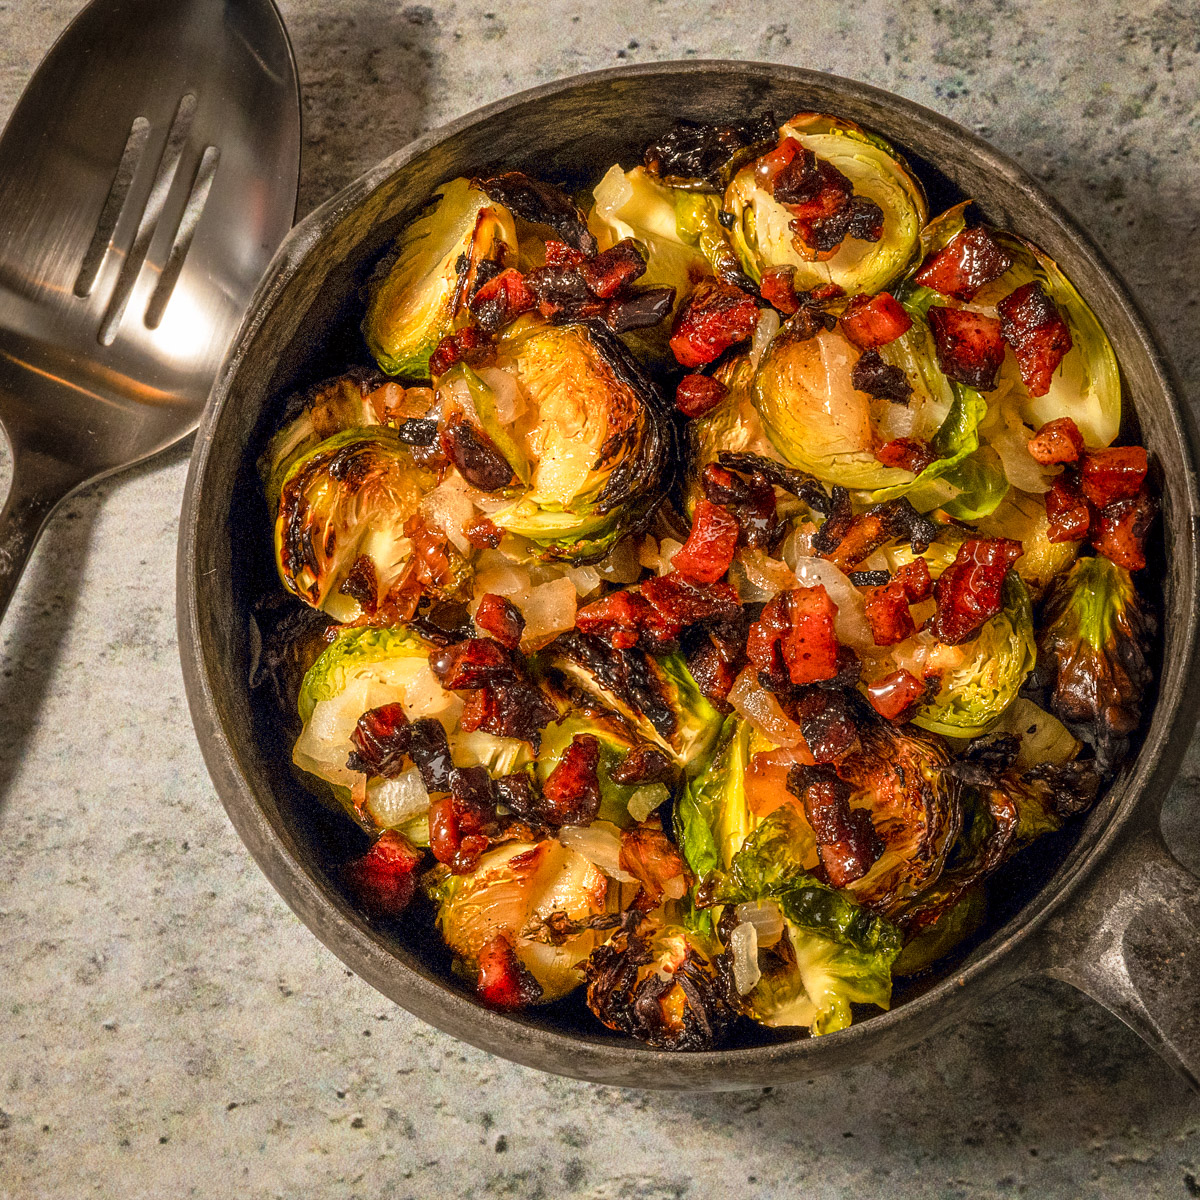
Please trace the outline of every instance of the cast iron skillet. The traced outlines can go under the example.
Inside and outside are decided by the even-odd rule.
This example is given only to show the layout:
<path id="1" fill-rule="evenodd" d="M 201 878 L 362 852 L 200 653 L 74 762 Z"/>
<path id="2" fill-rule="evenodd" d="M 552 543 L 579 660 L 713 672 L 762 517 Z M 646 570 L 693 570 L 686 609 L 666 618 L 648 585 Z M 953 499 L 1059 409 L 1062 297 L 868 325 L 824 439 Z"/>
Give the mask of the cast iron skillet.
<path id="1" fill-rule="evenodd" d="M 1197 488 L 1190 424 L 1159 351 L 1130 297 L 1087 237 L 1018 167 L 976 137 L 925 108 L 862 84 L 802 69 L 751 63 L 690 62 L 624 67 L 547 85 L 481 109 L 414 143 L 372 169 L 296 227 L 277 253 L 221 374 L 195 446 L 182 517 L 178 565 L 179 631 L 189 704 L 208 767 L 233 824 L 269 879 L 320 939 L 364 979 L 417 1016 L 481 1048 L 536 1068 L 610 1084 L 685 1089 L 720 1089 L 781 1083 L 875 1058 L 930 1035 L 1001 985 L 1039 971 L 1070 982 L 1100 1001 L 1141 1034 L 1195 1085 L 1200 1079 L 1200 884 L 1167 853 L 1159 832 L 1160 804 L 1188 742 L 1196 706 Z M 1128 412 L 1157 465 L 1163 501 L 1161 574 L 1163 653 L 1157 703 L 1141 750 L 1071 839 L 1060 841 L 1047 864 L 1048 883 L 1022 893 L 1020 878 L 986 938 L 933 979 L 898 990 L 894 1008 L 824 1038 L 773 1036 L 711 1053 L 654 1052 L 561 1010 L 510 1017 L 484 1009 L 450 978 L 435 934 L 406 927 L 377 929 L 349 904 L 330 865 L 350 852 L 345 822 L 328 820 L 288 771 L 289 750 L 274 716 L 248 686 L 252 658 L 251 605 L 271 583 L 269 537 L 253 461 L 278 421 L 281 397 L 363 355 L 357 336 L 363 280 L 396 233 L 441 182 L 494 167 L 518 167 L 571 184 L 594 180 L 615 160 L 632 167 L 646 142 L 680 117 L 717 121 L 769 110 L 784 118 L 803 110 L 834 112 L 882 133 L 910 157 L 931 192 L 931 212 L 963 196 L 974 197 L 986 219 L 1029 237 L 1055 258 L 1092 306 L 1114 343 L 1124 375 Z"/>

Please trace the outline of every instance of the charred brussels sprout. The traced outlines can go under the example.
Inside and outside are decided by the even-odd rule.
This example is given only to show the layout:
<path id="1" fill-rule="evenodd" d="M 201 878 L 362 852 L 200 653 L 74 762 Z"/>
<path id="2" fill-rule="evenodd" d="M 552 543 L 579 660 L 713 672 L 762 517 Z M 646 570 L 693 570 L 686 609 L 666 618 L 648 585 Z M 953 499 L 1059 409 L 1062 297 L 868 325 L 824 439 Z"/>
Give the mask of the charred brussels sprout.
<path id="1" fill-rule="evenodd" d="M 672 450 L 672 435 L 660 398 L 611 334 L 599 327 L 584 325 L 547 326 L 518 321 L 501 341 L 497 366 L 516 380 L 526 405 L 509 430 L 514 441 L 525 448 L 530 465 L 530 485 L 514 502 L 491 515 L 496 526 L 531 541 L 545 558 L 583 562 L 599 560 L 621 536 L 639 527 L 660 500 L 664 475 Z"/>
<path id="2" fill-rule="evenodd" d="M 1003 590 L 1004 609 L 985 624 L 976 638 L 956 648 L 941 651 L 937 661 L 942 673 L 939 690 L 932 700 L 923 705 L 911 721 L 919 727 L 951 737 L 974 737 L 986 732 L 1014 700 L 1037 660 L 1031 604 L 1027 587 L 1016 572 L 1010 571 L 1005 580 Z"/>
<path id="3" fill-rule="evenodd" d="M 434 475 L 416 464 L 409 448 L 392 429 L 381 428 L 347 430 L 321 443 L 294 463 L 283 482 L 275 528 L 276 564 L 284 586 L 307 603 L 343 622 L 370 615 L 387 603 L 394 587 L 403 582 L 414 560 L 414 522 L 424 496 L 436 485 Z M 451 593 L 459 583 L 464 565 L 451 546 L 427 564 L 431 589 Z"/>
<path id="4" fill-rule="evenodd" d="M 512 215 L 466 179 L 456 179 L 443 186 L 433 207 L 408 225 L 398 241 L 396 258 L 388 271 L 373 284 L 363 331 L 368 346 L 383 372 L 413 381 L 429 378 L 429 359 L 440 340 L 457 326 L 478 279 L 480 264 L 487 261 L 500 265 L 518 249 Z"/>
<path id="5" fill-rule="evenodd" d="M 702 934 L 665 922 L 660 912 L 654 912 L 632 928 L 623 928 L 608 942 L 594 951 L 587 964 L 587 1001 L 590 1009 L 607 1027 L 640 1039 L 653 1047 L 678 1050 L 703 1050 L 718 1044 L 735 1015 L 727 1002 L 725 985 L 715 964 L 716 950 Z"/>
<path id="6" fill-rule="evenodd" d="M 792 138 L 843 175 L 853 187 L 856 196 L 877 204 L 882 213 L 882 236 L 875 242 L 847 237 L 832 255 L 822 261 L 796 237 L 791 214 L 761 183 L 754 162 L 740 169 L 726 191 L 724 205 L 734 221 L 731 232 L 745 271 L 757 282 L 769 267 L 795 266 L 795 286 L 804 290 L 832 282 L 849 294 L 878 292 L 903 274 L 917 254 L 919 233 L 928 215 L 923 189 L 901 157 L 885 141 L 844 120 L 808 112 L 797 116 L 780 128 L 782 138 Z"/>
<path id="7" fill-rule="evenodd" d="M 516 842 L 487 851 L 471 874 L 453 874 L 443 866 L 426 875 L 426 892 L 437 905 L 437 924 L 455 959 L 455 971 L 473 981 L 483 949 L 497 937 L 503 937 L 541 988 L 540 1002 L 547 1003 L 567 995 L 584 980 L 584 964 L 612 927 L 599 918 L 617 911 L 618 889 L 593 863 L 554 839 L 534 843 Z"/>
<path id="8" fill-rule="evenodd" d="M 1146 692 L 1153 677 L 1147 657 L 1154 630 L 1154 619 L 1138 594 L 1128 570 L 1101 556 L 1081 558 L 1067 575 L 1053 584 L 1047 597 L 1039 641 L 1041 663 L 1039 678 L 1049 686 L 1049 708 L 1072 732 L 1095 748 L 1097 759 L 1104 770 L 1115 766 L 1128 752 L 1129 740 L 1140 724 Z"/>

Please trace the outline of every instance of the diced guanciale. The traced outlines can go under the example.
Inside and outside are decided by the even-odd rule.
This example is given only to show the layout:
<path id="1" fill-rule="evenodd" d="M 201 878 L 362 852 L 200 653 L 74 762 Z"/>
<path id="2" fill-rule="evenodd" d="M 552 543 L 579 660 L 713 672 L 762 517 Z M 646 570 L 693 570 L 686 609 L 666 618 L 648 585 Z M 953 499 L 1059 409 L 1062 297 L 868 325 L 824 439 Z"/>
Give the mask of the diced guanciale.
<path id="1" fill-rule="evenodd" d="M 417 877 L 423 854 L 396 830 L 385 830 L 364 856 L 349 864 L 346 870 L 347 881 L 365 908 L 375 916 L 396 917 L 407 908 L 415 892 Z"/>
<path id="2" fill-rule="evenodd" d="M 926 689 L 924 683 L 906 669 L 901 668 L 866 686 L 868 700 L 879 715 L 890 721 L 899 720 L 913 708 L 924 696 Z"/>
<path id="3" fill-rule="evenodd" d="M 1022 542 L 1006 538 L 971 539 L 960 546 L 954 562 L 945 569 L 933 587 L 937 608 L 928 628 L 934 637 L 947 645 L 957 645 L 974 636 L 987 620 L 1001 611 L 1003 581 L 1012 565 L 1023 553 Z"/>
<path id="4" fill-rule="evenodd" d="M 751 625 L 747 646 L 749 660 L 761 671 L 778 675 L 782 666 L 792 684 L 801 685 L 834 678 L 839 672 L 838 649 L 834 625 L 837 609 L 822 584 L 783 592 L 765 605 L 758 621 Z"/>
<path id="5" fill-rule="evenodd" d="M 670 346 L 675 357 L 685 368 L 694 369 L 712 362 L 732 346 L 751 337 L 758 323 L 758 308 L 753 298 L 741 289 L 731 284 L 710 280 L 698 284 L 680 309 L 673 324 Z"/>
<path id="6" fill-rule="evenodd" d="M 985 284 L 997 278 L 1010 268 L 1013 260 L 984 227 L 977 226 L 960 231 L 943 249 L 932 254 L 927 258 L 914 278 L 915 283 L 964 302 L 970 302 Z"/>
<path id="7" fill-rule="evenodd" d="M 980 391 L 995 389 L 998 373 L 1003 361 L 1005 345 L 999 320 L 972 311 L 932 305 L 927 311 L 939 366 L 947 378 L 963 383 Z"/>
<path id="8" fill-rule="evenodd" d="M 494 333 L 523 313 L 532 310 L 537 304 L 536 297 L 526 284 L 524 276 L 515 269 L 509 267 L 482 285 L 470 300 L 470 308 L 480 326 L 489 332 Z"/>
<path id="9" fill-rule="evenodd" d="M 801 799 L 806 817 L 815 837 L 818 853 L 830 883 L 835 887 L 845 887 L 862 877 L 883 853 L 884 845 L 875 830 L 868 809 L 851 809 L 848 802 L 853 789 L 828 767 L 807 767 L 796 764 L 789 769 L 787 788 Z"/>
<path id="10" fill-rule="evenodd" d="M 894 574 L 894 579 L 903 585 L 909 603 L 916 603 L 927 599 L 932 593 L 932 581 L 926 559 L 918 556 L 913 561 L 898 568 Z"/>
<path id="11" fill-rule="evenodd" d="M 588 734 L 576 734 L 545 782 L 540 809 L 553 824 L 588 825 L 595 819 L 601 800 L 598 773 L 600 746 L 598 738 Z"/>
<path id="12" fill-rule="evenodd" d="M 1102 508 L 1114 501 L 1133 497 L 1141 490 L 1148 469 L 1147 452 L 1141 445 L 1103 449 L 1086 453 L 1080 468 L 1080 486 L 1085 497 L 1098 508 Z"/>
<path id="13" fill-rule="evenodd" d="M 489 1006 L 502 1011 L 514 1011 L 536 1002 L 542 996 L 542 988 L 533 976 L 517 957 L 508 939 L 501 933 L 484 944 L 479 954 L 476 993 Z"/>
<path id="14" fill-rule="evenodd" d="M 760 288 L 761 297 L 785 316 L 790 316 L 797 312 L 800 306 L 800 302 L 794 283 L 795 268 L 791 266 L 771 267 L 763 272 Z"/>
<path id="15" fill-rule="evenodd" d="M 1043 396 L 1048 392 L 1053 374 L 1073 344 L 1069 329 L 1060 311 L 1038 282 L 1032 281 L 1017 289 L 997 305 L 1002 335 L 1013 350 L 1024 386 L 1031 396 Z"/>
<path id="16" fill-rule="evenodd" d="M 366 774 L 394 777 L 403 771 L 411 740 L 411 729 L 401 703 L 393 702 L 367 711 L 359 719 L 351 736 L 355 751 L 349 763 L 350 769 L 361 770 Z"/>
<path id="17" fill-rule="evenodd" d="M 1157 511 L 1157 504 L 1147 491 L 1142 490 L 1136 496 L 1115 501 L 1101 509 L 1092 522 L 1090 540 L 1097 552 L 1130 571 L 1142 570 L 1146 565 L 1145 550 L 1146 537 Z"/>
<path id="18" fill-rule="evenodd" d="M 1048 540 L 1055 543 L 1079 541 L 1087 536 L 1091 523 L 1091 508 L 1073 481 L 1060 476 L 1056 479 L 1045 495 L 1045 505 L 1048 522 Z"/>
<path id="19" fill-rule="evenodd" d="M 901 468 L 918 474 L 937 459 L 938 455 L 929 442 L 905 437 L 892 440 L 878 447 L 875 451 L 875 458 L 885 466 Z"/>
<path id="20" fill-rule="evenodd" d="M 1074 463 L 1085 453 L 1085 442 L 1076 424 L 1070 417 L 1062 417 L 1045 423 L 1029 441 L 1028 448 L 1031 455 L 1039 464 L 1046 466 Z"/>
<path id="21" fill-rule="evenodd" d="M 858 358 L 851 371 L 851 384 L 857 390 L 879 399 L 886 399 L 893 403 L 907 404 L 912 394 L 912 385 L 904 371 L 900 367 L 884 362 L 877 350 L 869 349 Z"/>
<path id="22" fill-rule="evenodd" d="M 602 299 L 611 299 L 643 275 L 646 269 L 646 260 L 632 239 L 627 238 L 582 264 L 583 277 L 588 288 L 596 296 Z"/>
<path id="23" fill-rule="evenodd" d="M 642 890 L 637 899 L 637 907 L 648 912 L 659 905 L 665 896 L 673 900 L 681 900 L 693 879 L 680 852 L 661 829 L 649 824 L 642 824 L 622 833 L 618 864 L 620 869 L 633 876 L 641 885 Z"/>
<path id="24" fill-rule="evenodd" d="M 693 524 L 687 540 L 671 561 L 675 570 L 693 583 L 714 583 L 726 573 L 735 553 L 741 529 L 736 517 L 723 507 L 712 503 L 706 498 L 700 496 L 695 505 Z"/>
<path id="25" fill-rule="evenodd" d="M 721 381 L 713 377 L 692 372 L 681 379 L 676 390 L 675 404 L 679 411 L 689 418 L 701 418 L 714 410 L 728 394 L 728 389 Z"/>
<path id="26" fill-rule="evenodd" d="M 515 650 L 518 646 L 526 624 L 522 614 L 510 601 L 499 595 L 487 592 L 481 599 L 475 615 L 475 622 L 478 627 L 508 650 Z"/>
<path id="27" fill-rule="evenodd" d="M 866 616 L 871 628 L 874 642 L 879 646 L 890 646 L 905 640 L 916 632 L 904 584 L 893 578 L 887 585 L 863 589 Z"/>
<path id="28" fill-rule="evenodd" d="M 430 360 L 430 374 L 435 379 L 447 371 L 458 362 L 466 362 L 471 365 L 484 365 L 494 357 L 494 344 L 486 332 L 474 326 L 468 326 L 443 338 L 435 349 Z"/>
<path id="29" fill-rule="evenodd" d="M 846 337 L 862 350 L 876 349 L 897 339 L 912 327 L 911 317 L 891 294 L 885 291 L 871 297 L 859 295 L 852 298 L 840 319 L 841 328 Z"/>
<path id="30" fill-rule="evenodd" d="M 495 491 L 509 485 L 515 479 L 512 467 L 487 435 L 459 413 L 453 416 L 442 431 L 441 438 L 443 451 L 467 482 L 484 491 Z"/>
<path id="31" fill-rule="evenodd" d="M 737 475 L 715 463 L 708 463 L 702 473 L 702 484 L 708 500 L 725 508 L 735 516 L 741 531 L 741 538 L 748 546 L 769 549 L 782 533 L 774 487 L 768 479 L 756 470 Z"/>

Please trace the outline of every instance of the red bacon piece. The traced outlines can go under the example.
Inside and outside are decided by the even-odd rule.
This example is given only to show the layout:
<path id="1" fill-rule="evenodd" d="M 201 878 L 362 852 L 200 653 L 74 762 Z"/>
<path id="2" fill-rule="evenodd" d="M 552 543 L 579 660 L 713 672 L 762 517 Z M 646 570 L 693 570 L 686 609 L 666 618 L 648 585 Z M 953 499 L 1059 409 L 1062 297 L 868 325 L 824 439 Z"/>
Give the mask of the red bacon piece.
<path id="1" fill-rule="evenodd" d="M 1003 274 L 1012 264 L 1012 257 L 997 244 L 985 227 L 978 226 L 960 231 L 943 249 L 932 254 L 927 258 L 914 278 L 916 283 L 964 302 L 970 302 L 982 286 Z"/>
<path id="2" fill-rule="evenodd" d="M 1081 540 L 1087 536 L 1091 522 L 1091 509 L 1087 501 L 1072 482 L 1059 476 L 1045 495 L 1045 506 L 1049 524 L 1048 540 L 1055 543 Z"/>
<path id="3" fill-rule="evenodd" d="M 1058 308 L 1037 281 L 1032 281 L 1015 290 L 997 305 L 1003 337 L 1013 349 L 1023 383 L 1031 396 L 1042 396 L 1048 392 L 1054 372 L 1073 344 L 1067 323 Z"/>
<path id="4" fill-rule="evenodd" d="M 1084 440 L 1075 422 L 1069 416 L 1046 422 L 1028 442 L 1028 448 L 1031 455 L 1038 463 L 1046 466 L 1073 463 L 1078 461 L 1085 451 Z"/>
<path id="5" fill-rule="evenodd" d="M 391 917 L 401 914 L 412 900 L 423 853 L 416 848 L 401 834 L 394 830 L 385 830 L 364 856 L 349 864 L 346 869 L 347 880 L 363 906 L 374 915 Z"/>
<path id="6" fill-rule="evenodd" d="M 429 814 L 430 848 L 435 858 L 449 867 L 454 874 L 465 874 L 473 871 L 483 853 L 488 849 L 489 839 L 482 829 L 484 824 L 479 815 L 469 808 L 465 808 L 452 796 L 446 796 L 431 803 Z"/>
<path id="7" fill-rule="evenodd" d="M 868 699 L 874 709 L 887 720 L 898 721 L 923 698 L 926 689 L 924 683 L 904 668 L 901 668 L 867 686 Z"/>
<path id="8" fill-rule="evenodd" d="M 948 645 L 960 644 L 976 634 L 985 622 L 1001 610 L 1003 580 L 1011 566 L 1023 553 L 1022 542 L 1005 538 L 971 539 L 960 546 L 954 562 L 944 570 L 933 588 L 938 609 L 927 626 L 934 637 Z"/>
<path id="9" fill-rule="evenodd" d="M 908 314 L 889 292 L 884 291 L 872 297 L 859 295 L 852 298 L 840 320 L 842 331 L 849 340 L 863 350 L 874 349 L 896 340 L 911 328 L 912 321 Z"/>
<path id="10" fill-rule="evenodd" d="M 1157 503 L 1144 489 L 1133 497 L 1117 500 L 1104 507 L 1097 515 L 1092 524 L 1090 541 L 1097 552 L 1130 571 L 1140 570 L 1146 566 L 1145 540 L 1157 510 Z"/>
<path id="11" fill-rule="evenodd" d="M 521 963 L 506 936 L 500 933 L 483 945 L 479 955 L 476 994 L 489 1006 L 502 1011 L 514 1011 L 536 1002 L 542 996 L 542 989 L 528 969 Z"/>
<path id="12" fill-rule="evenodd" d="M 700 374 L 694 373 L 683 376 L 677 387 L 675 401 L 676 406 L 685 416 L 696 419 L 705 416 L 719 405 L 728 393 L 727 387 L 718 379 Z"/>
<path id="13" fill-rule="evenodd" d="M 1086 453 L 1080 469 L 1081 490 L 1091 503 L 1101 508 L 1115 501 L 1135 496 L 1141 489 L 1148 469 L 1147 452 L 1142 446 L 1114 447 Z"/>
<path id="14" fill-rule="evenodd" d="M 588 288 L 596 297 L 610 299 L 645 273 L 648 264 L 632 238 L 627 238 L 605 251 L 582 263 L 583 278 Z"/>
<path id="15" fill-rule="evenodd" d="M 925 558 L 917 557 L 912 562 L 897 569 L 894 574 L 894 580 L 902 585 L 909 603 L 915 603 L 927 599 L 932 593 L 932 581 Z"/>
<path id="16" fill-rule="evenodd" d="M 513 659 L 503 645 L 489 638 L 469 638 L 450 646 L 434 651 L 429 660 L 430 667 L 445 689 L 458 690 L 481 688 L 498 681 L 512 679 L 515 672 Z"/>
<path id="17" fill-rule="evenodd" d="M 878 647 L 894 645 L 913 635 L 916 631 L 909 608 L 909 603 L 904 584 L 893 578 L 887 585 L 862 588 L 867 619 L 871 627 L 873 640 Z"/>
<path id="18" fill-rule="evenodd" d="M 479 515 L 464 530 L 465 535 L 476 549 L 497 548 L 502 540 L 502 532 L 487 516 Z"/>
<path id="19" fill-rule="evenodd" d="M 536 297 L 526 284 L 524 276 L 515 269 L 509 267 L 482 285 L 471 298 L 469 306 L 481 327 L 490 332 L 494 333 L 523 313 L 532 310 L 537 304 Z"/>
<path id="20" fill-rule="evenodd" d="M 545 266 L 554 269 L 558 269 L 582 266 L 586 261 L 586 256 L 580 251 L 558 240 L 548 240 L 545 244 Z"/>
<path id="21" fill-rule="evenodd" d="M 874 453 L 875 458 L 885 466 L 902 468 L 918 474 L 938 458 L 937 452 L 933 449 L 930 443 L 916 439 L 904 437 L 892 440 L 877 447 Z"/>
<path id="22" fill-rule="evenodd" d="M 519 610 L 505 598 L 497 594 L 489 593 L 483 596 L 476 611 L 475 620 L 476 625 L 502 646 L 509 650 L 514 650 L 518 646 L 525 627 L 525 619 Z"/>
<path id="23" fill-rule="evenodd" d="M 760 293 L 763 299 L 785 316 L 790 316 L 797 312 L 800 306 L 800 301 L 794 285 L 795 268 L 790 266 L 768 268 L 763 274 L 760 286 Z"/>
<path id="24" fill-rule="evenodd" d="M 833 625 L 837 610 L 823 585 L 782 592 L 765 606 L 758 621 L 751 626 L 747 646 L 748 657 L 757 668 L 778 675 L 781 662 L 792 684 L 801 685 L 833 678 L 839 673 L 838 646 Z"/>
<path id="25" fill-rule="evenodd" d="M 636 645 L 640 633 L 654 616 L 650 606 L 638 591 L 623 590 L 612 593 L 579 609 L 576 615 L 576 628 L 586 634 L 603 638 L 617 650 L 626 650 Z"/>
<path id="26" fill-rule="evenodd" d="M 726 509 L 702 497 L 696 501 L 693 524 L 686 542 L 671 560 L 673 568 L 690 581 L 697 583 L 714 583 L 726 573 L 736 550 L 740 529 L 737 518 Z"/>
<path id="27" fill-rule="evenodd" d="M 694 369 L 713 361 L 730 347 L 752 336 L 758 321 L 758 309 L 752 297 L 741 289 L 731 284 L 711 280 L 699 283 L 680 309 L 673 323 L 670 346 L 675 357 L 685 368 Z"/>
<path id="28" fill-rule="evenodd" d="M 508 485 L 515 476 L 511 466 L 488 436 L 469 421 L 462 413 L 458 412 L 453 415 L 441 433 L 441 443 L 444 454 L 457 468 L 467 482 L 485 491 L 495 491 Z"/>
<path id="29" fill-rule="evenodd" d="M 928 309 L 928 317 L 933 334 L 939 367 L 947 377 L 982 391 L 994 390 L 998 372 L 1003 361 L 1005 347 L 1000 321 L 969 310 L 932 306 Z"/>
<path id="30" fill-rule="evenodd" d="M 661 829 L 648 824 L 642 824 L 622 833 L 618 864 L 620 869 L 635 877 L 643 889 L 636 900 L 637 908 L 648 911 L 658 906 L 664 895 L 671 899 L 681 899 L 690 885 L 692 877 L 679 851 Z"/>
<path id="31" fill-rule="evenodd" d="M 653 613 L 646 630 L 663 643 L 675 640 L 685 627 L 712 618 L 734 619 L 741 611 L 740 600 L 735 590 L 726 582 L 722 581 L 700 587 L 689 582 L 676 570 L 662 576 L 646 580 L 640 587 L 641 594 Z"/>
<path id="32" fill-rule="evenodd" d="M 542 803 L 538 808 L 554 824 L 588 825 L 595 817 L 601 801 L 598 773 L 600 742 L 594 735 L 576 734 L 543 785 Z"/>
<path id="33" fill-rule="evenodd" d="M 829 768 L 807 768 L 796 765 L 789 772 L 787 788 L 801 798 L 806 818 L 814 834 L 820 860 L 833 887 L 844 887 L 862 877 L 883 852 L 884 846 L 873 826 L 868 809 L 851 809 L 848 802 L 853 789 Z"/>
<path id="34" fill-rule="evenodd" d="M 490 361 L 494 353 L 494 344 L 484 331 L 475 326 L 468 326 L 443 338 L 439 343 L 431 357 L 429 368 L 431 377 L 436 378 L 443 374 L 460 361 L 473 365 L 482 365 Z"/>
<path id="35" fill-rule="evenodd" d="M 403 759 L 408 753 L 411 741 L 411 729 L 401 703 L 391 703 L 368 710 L 359 719 L 351 737 L 357 756 L 355 768 L 360 767 L 367 773 L 390 777 L 398 775 L 403 768 Z"/>

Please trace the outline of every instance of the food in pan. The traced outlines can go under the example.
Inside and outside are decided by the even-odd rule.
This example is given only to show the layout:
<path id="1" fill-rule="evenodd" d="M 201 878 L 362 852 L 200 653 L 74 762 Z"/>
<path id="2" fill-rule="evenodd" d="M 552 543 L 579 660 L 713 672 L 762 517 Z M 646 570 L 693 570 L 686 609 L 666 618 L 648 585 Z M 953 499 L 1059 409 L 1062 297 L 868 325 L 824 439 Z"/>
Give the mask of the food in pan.
<path id="1" fill-rule="evenodd" d="M 293 397 L 260 462 L 282 595 L 263 600 L 262 662 L 296 721 L 292 760 L 310 786 L 364 831 L 370 848 L 341 867 L 347 885 L 372 920 L 435 925 L 464 984 L 498 1010 L 581 1000 L 604 1026 L 656 1046 L 682 1050 L 717 1046 L 747 1021 L 827 1035 L 890 1003 L 894 979 L 921 974 L 963 947 L 985 922 L 989 879 L 1024 848 L 1085 812 L 1134 748 L 1153 680 L 1154 611 L 1139 581 L 1157 510 L 1144 449 L 1124 438 L 1118 362 L 1092 310 L 1051 259 L 1018 234 L 974 220 L 967 202 L 931 218 L 920 179 L 885 140 L 836 116 L 809 113 L 667 129 L 632 170 L 616 164 L 580 195 L 516 171 L 445 182 L 403 230 L 371 282 L 363 315 L 363 361 Z"/>

